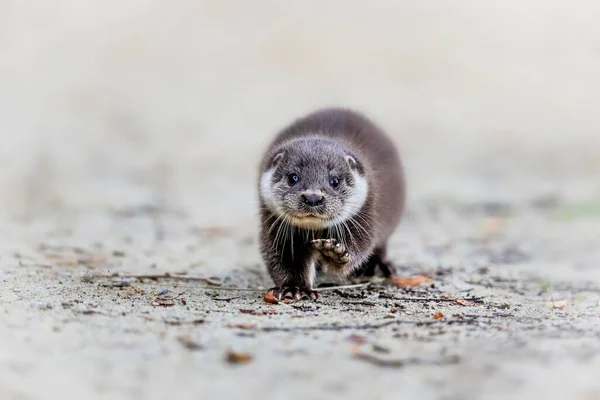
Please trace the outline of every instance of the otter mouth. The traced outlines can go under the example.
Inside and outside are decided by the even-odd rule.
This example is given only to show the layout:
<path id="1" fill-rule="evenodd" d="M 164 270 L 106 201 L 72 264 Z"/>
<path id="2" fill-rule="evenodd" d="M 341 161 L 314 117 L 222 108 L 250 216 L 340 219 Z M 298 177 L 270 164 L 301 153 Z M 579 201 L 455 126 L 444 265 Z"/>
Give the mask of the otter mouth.
<path id="1" fill-rule="evenodd" d="M 309 229 L 323 229 L 326 225 L 327 217 L 323 215 L 315 213 L 291 213 L 290 216 L 292 225 L 302 228 Z"/>
<path id="2" fill-rule="evenodd" d="M 291 214 L 292 217 L 298 219 L 326 219 L 326 216 L 323 215 L 315 212 L 296 212 Z"/>

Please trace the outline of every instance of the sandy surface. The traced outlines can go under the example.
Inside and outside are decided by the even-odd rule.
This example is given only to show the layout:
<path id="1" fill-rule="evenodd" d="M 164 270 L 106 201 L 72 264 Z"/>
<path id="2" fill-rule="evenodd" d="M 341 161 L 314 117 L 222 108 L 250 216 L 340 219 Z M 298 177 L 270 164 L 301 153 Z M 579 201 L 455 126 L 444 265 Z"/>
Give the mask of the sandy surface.
<path id="1" fill-rule="evenodd" d="M 600 399 L 600 162 L 598 52 L 600 5 L 594 2 L 518 1 L 487 2 L 447 1 L 434 8 L 415 2 L 297 2 L 294 7 L 281 2 L 173 1 L 0 1 L 0 399 L 312 399 L 335 398 L 390 399 Z M 401 275 L 427 275 L 432 281 L 408 291 L 377 280 L 362 288 L 324 291 L 320 303 L 266 304 L 261 293 L 271 284 L 259 257 L 256 240 L 256 166 L 262 148 L 273 133 L 292 118 L 317 107 L 330 104 L 351 106 L 367 112 L 390 131 L 405 157 L 409 187 L 409 211 L 390 244 L 390 255 Z M 131 279 L 126 274 L 179 274 L 176 279 Z M 229 351 L 250 355 L 250 362 L 236 365 L 226 360 Z"/>

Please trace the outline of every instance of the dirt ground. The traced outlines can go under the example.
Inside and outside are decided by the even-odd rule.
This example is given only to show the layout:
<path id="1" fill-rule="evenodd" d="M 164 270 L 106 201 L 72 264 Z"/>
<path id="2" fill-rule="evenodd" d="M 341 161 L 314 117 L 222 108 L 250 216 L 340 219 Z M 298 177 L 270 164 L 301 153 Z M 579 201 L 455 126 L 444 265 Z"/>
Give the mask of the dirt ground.
<path id="1" fill-rule="evenodd" d="M 41 1 L 0 1 L 0 202 L 0 399 L 368 399 L 600 399 L 600 140 L 597 107 L 599 96 L 597 47 L 599 6 L 592 1 L 577 9 L 559 2 L 444 2 L 435 10 L 416 2 L 331 2 L 304 1 L 287 10 L 280 2 L 246 3 L 230 1 L 174 2 L 109 1 L 97 3 Z M 322 300 L 282 304 L 267 304 L 262 296 L 271 283 L 258 255 L 255 184 L 259 154 L 271 135 L 292 118 L 321 105 L 347 105 L 367 112 L 390 132 L 405 158 L 409 193 L 408 211 L 390 243 L 389 253 L 401 276 L 427 276 L 430 280 L 410 289 L 377 279 L 357 287 L 331 288 L 349 283 L 322 279 Z"/>

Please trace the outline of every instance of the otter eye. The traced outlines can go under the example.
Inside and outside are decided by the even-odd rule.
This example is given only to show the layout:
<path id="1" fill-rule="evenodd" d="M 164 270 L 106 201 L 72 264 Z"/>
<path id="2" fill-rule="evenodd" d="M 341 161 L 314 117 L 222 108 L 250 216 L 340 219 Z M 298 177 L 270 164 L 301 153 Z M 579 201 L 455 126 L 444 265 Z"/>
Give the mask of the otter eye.
<path id="1" fill-rule="evenodd" d="M 288 176 L 288 182 L 290 186 L 292 186 L 296 184 L 300 179 L 298 175 L 294 173 L 289 175 Z"/>
<path id="2" fill-rule="evenodd" d="M 329 181 L 330 186 L 335 189 L 336 188 L 339 186 L 339 178 L 335 177 L 331 177 Z"/>

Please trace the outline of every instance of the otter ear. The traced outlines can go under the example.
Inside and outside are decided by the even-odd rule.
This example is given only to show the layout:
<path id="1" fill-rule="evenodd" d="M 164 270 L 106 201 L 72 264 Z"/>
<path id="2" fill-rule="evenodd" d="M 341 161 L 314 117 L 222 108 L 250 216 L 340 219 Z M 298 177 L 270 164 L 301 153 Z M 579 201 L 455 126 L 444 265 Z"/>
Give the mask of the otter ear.
<path id="1" fill-rule="evenodd" d="M 364 170 L 362 165 L 357 159 L 350 155 L 345 155 L 345 159 L 348 165 L 352 171 L 355 171 L 362 175 L 363 173 L 364 175 Z"/>
<path id="2" fill-rule="evenodd" d="M 358 164 L 355 158 L 349 155 L 346 155 L 345 157 L 346 161 L 351 169 L 353 170 L 357 170 L 358 168 Z"/>
<path id="3" fill-rule="evenodd" d="M 272 159 L 270 167 L 272 168 L 276 167 L 282 162 L 285 155 L 285 152 L 279 152 L 281 153 L 277 153 Z"/>

